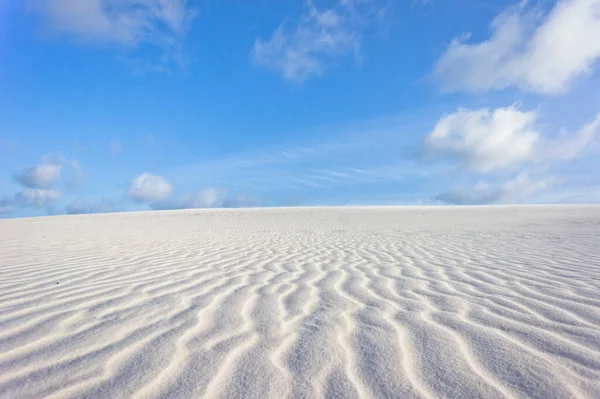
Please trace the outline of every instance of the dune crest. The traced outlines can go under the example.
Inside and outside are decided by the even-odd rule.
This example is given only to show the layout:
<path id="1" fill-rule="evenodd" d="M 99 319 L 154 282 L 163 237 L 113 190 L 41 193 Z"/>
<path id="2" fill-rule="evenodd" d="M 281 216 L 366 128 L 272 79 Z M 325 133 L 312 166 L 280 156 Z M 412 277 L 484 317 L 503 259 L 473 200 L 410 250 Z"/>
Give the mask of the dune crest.
<path id="1" fill-rule="evenodd" d="M 127 397 L 146 398 L 215 397 L 232 398 L 343 397 L 596 398 L 600 395 L 600 206 L 515 206 L 507 207 L 453 207 L 291 208 L 240 210 L 192 210 L 0 220 L 0 397 L 21 398 L 55 397 L 74 398 Z"/>

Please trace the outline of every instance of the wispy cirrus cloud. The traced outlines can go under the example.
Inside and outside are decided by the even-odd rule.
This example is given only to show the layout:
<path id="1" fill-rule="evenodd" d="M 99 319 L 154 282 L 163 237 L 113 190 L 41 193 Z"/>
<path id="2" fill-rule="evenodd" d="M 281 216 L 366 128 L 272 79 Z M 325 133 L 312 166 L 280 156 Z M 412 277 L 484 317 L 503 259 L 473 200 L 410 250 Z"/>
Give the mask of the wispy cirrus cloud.
<path id="1" fill-rule="evenodd" d="M 311 0 L 306 0 L 304 10 L 295 27 L 290 27 L 288 23 L 284 22 L 276 29 L 269 40 L 256 39 L 252 51 L 253 59 L 257 65 L 279 72 L 286 80 L 298 82 L 302 82 L 311 78 L 321 76 L 334 64 L 336 59 L 343 57 L 355 56 L 359 54 L 362 40 L 362 32 L 373 13 L 377 14 L 382 12 L 383 8 L 376 8 L 372 1 L 348 0 L 341 0 L 337 5 L 330 8 L 318 9 Z"/>
<path id="2" fill-rule="evenodd" d="M 171 62 L 180 63 L 182 58 L 181 51 L 182 44 L 187 35 L 190 25 L 196 14 L 194 8 L 189 5 L 187 0 L 28 0 L 29 8 L 40 16 L 47 30 L 59 36 L 65 36 L 81 43 L 95 43 L 116 45 L 126 49 L 134 49 L 144 44 L 161 49 L 163 55 L 147 69 L 164 70 L 166 65 Z M 139 60 L 135 65 L 140 66 Z"/>
<path id="3" fill-rule="evenodd" d="M 186 33 L 190 20 L 194 15 L 193 11 L 188 5 L 186 0 L 81 0 L 77 1 L 65 0 L 30 0 L 29 4 L 31 8 L 42 16 L 51 29 L 60 34 L 68 35 L 83 41 L 112 43 L 127 46 L 136 46 L 142 43 L 147 43 L 157 45 L 171 45 L 181 39 Z"/>
<path id="4" fill-rule="evenodd" d="M 200 160 L 195 163 L 181 166 L 170 171 L 169 175 L 177 180 L 176 184 L 203 185 L 226 188 L 230 191 L 239 191 L 248 193 L 286 190 L 285 196 L 311 189 L 334 187 L 340 188 L 385 181 L 394 182 L 400 181 L 412 175 L 420 176 L 427 171 L 419 162 L 416 151 L 420 138 L 407 136 L 404 132 L 416 128 L 402 118 L 384 118 L 376 121 L 357 122 L 345 125 L 333 125 L 304 130 L 296 135 L 299 139 L 294 139 L 269 146 L 264 146 L 209 159 Z M 185 175 L 186 179 L 178 178 Z"/>

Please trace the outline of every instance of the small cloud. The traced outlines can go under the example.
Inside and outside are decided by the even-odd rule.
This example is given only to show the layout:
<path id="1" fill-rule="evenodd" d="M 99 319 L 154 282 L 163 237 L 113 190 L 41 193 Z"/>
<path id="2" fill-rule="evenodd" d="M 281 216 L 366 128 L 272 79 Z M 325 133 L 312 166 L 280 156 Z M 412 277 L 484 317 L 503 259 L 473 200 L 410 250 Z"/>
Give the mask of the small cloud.
<path id="1" fill-rule="evenodd" d="M 76 161 L 68 161 L 65 157 L 60 154 L 47 154 L 42 159 L 42 163 L 26 167 L 13 174 L 13 180 L 25 188 L 38 189 L 48 189 L 57 185 L 66 173 L 66 186 L 69 188 L 75 188 L 80 186 L 85 180 L 86 176 L 80 164 Z"/>
<path id="2" fill-rule="evenodd" d="M 535 146 L 541 136 L 534 126 L 538 116 L 534 111 L 524 112 L 513 106 L 491 110 L 486 108 L 477 110 L 461 109 L 454 113 L 443 116 L 436 124 L 433 130 L 425 139 L 425 150 L 428 155 L 447 156 L 458 159 L 460 163 L 472 170 L 483 172 L 514 166 L 533 159 Z"/>
<path id="3" fill-rule="evenodd" d="M 61 195 L 59 190 L 55 189 L 45 190 L 47 189 L 30 188 L 32 189 L 26 189 L 14 195 L 14 203 L 20 207 L 25 208 L 43 208 L 53 204 L 60 199 Z"/>
<path id="4" fill-rule="evenodd" d="M 14 174 L 13 179 L 24 187 L 36 189 L 43 189 L 48 188 L 55 184 L 60 179 L 61 175 L 62 165 L 51 163 L 43 163 L 23 168 Z"/>
<path id="5" fill-rule="evenodd" d="M 467 35 L 454 39 L 446 51 L 437 62 L 433 74 L 440 83 L 443 90 L 450 92 L 463 90 L 473 92 L 492 90 L 499 90 L 514 86 L 524 90 L 547 94 L 558 94 L 567 91 L 575 79 L 584 75 L 590 74 L 600 55 L 600 2 L 596 0 L 566 0 L 556 2 L 550 13 L 545 16 L 537 9 L 530 8 L 527 1 L 522 1 L 516 6 L 510 7 L 492 21 L 491 26 L 492 35 L 488 40 L 472 44 L 466 43 Z"/>
<path id="6" fill-rule="evenodd" d="M 109 152 L 111 156 L 115 157 L 119 156 L 122 152 L 122 144 L 118 141 L 111 141 L 109 144 Z"/>
<path id="7" fill-rule="evenodd" d="M 528 172 L 522 172 L 512 179 L 506 182 L 499 184 L 481 182 L 472 188 L 454 190 L 440 194 L 434 199 L 448 204 L 459 205 L 479 205 L 505 203 L 519 203 L 531 198 L 535 194 L 551 187 L 557 180 L 551 177 L 537 177 L 533 176 Z"/>
<path id="8" fill-rule="evenodd" d="M 172 187 L 162 176 L 154 175 L 146 172 L 135 178 L 131 182 L 126 194 L 130 198 L 139 203 L 146 203 L 163 201 L 171 197 L 172 193 Z"/>
<path id="9" fill-rule="evenodd" d="M 36 208 L 34 209 L 46 208 L 49 213 L 54 212 L 51 208 L 61 197 L 61 192 L 57 187 L 61 181 L 65 180 L 66 173 L 66 181 L 65 185 L 72 188 L 81 184 L 85 177 L 83 170 L 77 161 L 68 161 L 65 157 L 60 154 L 49 154 L 42 157 L 42 163 L 26 167 L 13 174 L 14 181 L 21 185 L 23 189 L 10 198 L 5 197 L 0 202 L 0 207 L 3 213 L 11 212 L 18 208 Z"/>

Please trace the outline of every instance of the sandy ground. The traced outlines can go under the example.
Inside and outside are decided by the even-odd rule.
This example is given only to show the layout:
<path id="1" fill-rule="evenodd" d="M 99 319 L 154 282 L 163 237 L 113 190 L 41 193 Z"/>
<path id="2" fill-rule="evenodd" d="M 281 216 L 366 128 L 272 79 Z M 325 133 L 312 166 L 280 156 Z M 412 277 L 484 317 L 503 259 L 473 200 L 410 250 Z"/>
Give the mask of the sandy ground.
<path id="1" fill-rule="evenodd" d="M 203 210 L 53 217 L 0 221 L 0 398 L 62 397 L 111 398 L 192 398 L 435 397 L 466 398 L 528 397 L 543 398 L 600 398 L 600 207 L 527 207 L 359 208 L 316 208 L 236 210 Z"/>

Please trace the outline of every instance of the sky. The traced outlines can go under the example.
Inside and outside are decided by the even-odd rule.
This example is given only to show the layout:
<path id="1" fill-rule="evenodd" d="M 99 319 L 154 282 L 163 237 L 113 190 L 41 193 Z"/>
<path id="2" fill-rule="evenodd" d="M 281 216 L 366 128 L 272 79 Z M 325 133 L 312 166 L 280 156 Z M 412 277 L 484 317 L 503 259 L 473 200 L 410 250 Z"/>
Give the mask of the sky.
<path id="1" fill-rule="evenodd" d="M 600 0 L 520 1 L 484 0 L 258 0 L 252 1 L 196 0 L 0 0 L 0 218 L 142 210 L 227 207 L 342 205 L 448 205 L 566 203 L 600 203 L 600 64 Z"/>

